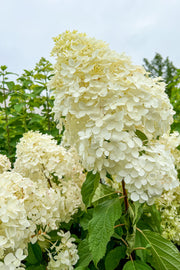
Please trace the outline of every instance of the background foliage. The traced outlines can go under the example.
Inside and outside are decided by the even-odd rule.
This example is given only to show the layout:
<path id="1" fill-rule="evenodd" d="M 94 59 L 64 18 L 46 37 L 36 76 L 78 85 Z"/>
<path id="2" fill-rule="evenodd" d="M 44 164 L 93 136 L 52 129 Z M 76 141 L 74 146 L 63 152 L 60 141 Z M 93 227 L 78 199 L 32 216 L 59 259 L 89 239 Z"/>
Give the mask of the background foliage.
<path id="1" fill-rule="evenodd" d="M 56 124 L 53 120 L 53 115 L 51 111 L 54 99 L 50 96 L 50 92 L 47 87 L 47 83 L 52 75 L 52 64 L 44 58 L 41 58 L 32 71 L 24 70 L 24 72 L 21 76 L 17 76 L 17 74 L 9 72 L 7 66 L 0 66 L 0 104 L 1 102 L 0 111 L 0 153 L 5 154 L 9 157 L 11 161 L 14 161 L 15 155 L 15 148 L 16 144 L 25 132 L 29 130 L 38 130 L 42 133 L 52 134 L 57 140 L 59 142 L 61 136 L 58 135 L 58 131 L 56 128 Z M 16 76 L 15 80 L 8 79 L 13 76 Z"/>

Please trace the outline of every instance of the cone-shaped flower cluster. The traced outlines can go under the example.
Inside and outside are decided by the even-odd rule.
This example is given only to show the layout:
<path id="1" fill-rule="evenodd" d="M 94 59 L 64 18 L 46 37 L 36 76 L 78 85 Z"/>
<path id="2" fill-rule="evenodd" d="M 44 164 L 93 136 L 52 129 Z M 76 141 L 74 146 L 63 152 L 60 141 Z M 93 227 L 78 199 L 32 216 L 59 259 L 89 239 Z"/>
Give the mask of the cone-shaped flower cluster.
<path id="1" fill-rule="evenodd" d="M 52 78 L 49 87 L 54 90 L 55 102 L 54 108 L 55 118 L 58 122 L 58 126 L 60 130 L 65 126 L 64 140 L 64 144 L 75 146 L 82 160 L 84 167 L 88 170 L 100 171 L 101 177 L 105 179 L 107 173 L 113 175 L 115 183 L 120 182 L 124 179 L 132 200 L 143 202 L 153 203 L 154 197 L 159 196 L 165 188 L 165 190 L 178 186 L 175 168 L 173 164 L 174 160 L 169 150 L 167 150 L 157 140 L 158 137 L 169 131 L 173 118 L 173 111 L 168 98 L 165 92 L 165 84 L 158 79 L 151 79 L 142 67 L 133 65 L 130 60 L 126 55 L 117 53 L 111 50 L 107 44 L 103 42 L 87 36 L 76 31 L 70 32 L 68 31 L 54 39 L 55 45 L 51 55 L 56 56 L 55 74 Z M 146 138 L 146 144 L 143 140 L 142 135 Z"/>

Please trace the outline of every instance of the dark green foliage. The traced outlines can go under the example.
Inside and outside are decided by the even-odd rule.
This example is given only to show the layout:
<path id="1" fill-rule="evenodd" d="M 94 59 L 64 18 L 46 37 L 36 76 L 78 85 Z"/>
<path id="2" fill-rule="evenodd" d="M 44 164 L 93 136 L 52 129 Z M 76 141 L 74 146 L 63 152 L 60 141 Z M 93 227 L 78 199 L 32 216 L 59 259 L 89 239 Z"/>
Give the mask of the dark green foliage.
<path id="1" fill-rule="evenodd" d="M 167 56 L 166 59 L 162 59 L 164 58 L 158 53 L 156 53 L 153 59 L 150 61 L 146 58 L 143 59 L 145 70 L 146 68 L 146 71 L 150 72 L 150 76 L 155 77 L 162 77 L 164 81 L 167 85 L 166 87 L 166 91 L 169 97 L 171 97 L 172 87 L 172 85 L 170 84 L 174 83 L 174 76 L 178 75 L 177 74 L 177 69 L 169 59 Z"/>
<path id="2" fill-rule="evenodd" d="M 167 56 L 165 60 L 159 53 L 156 53 L 153 59 L 150 61 L 146 58 L 143 59 L 144 65 L 146 71 L 150 72 L 150 76 L 155 77 L 161 76 L 166 84 L 166 92 L 168 95 L 171 103 L 176 113 L 174 116 L 174 122 L 172 125 L 172 131 L 176 130 L 180 132 L 180 69 L 176 68 L 173 64 L 169 59 Z"/>

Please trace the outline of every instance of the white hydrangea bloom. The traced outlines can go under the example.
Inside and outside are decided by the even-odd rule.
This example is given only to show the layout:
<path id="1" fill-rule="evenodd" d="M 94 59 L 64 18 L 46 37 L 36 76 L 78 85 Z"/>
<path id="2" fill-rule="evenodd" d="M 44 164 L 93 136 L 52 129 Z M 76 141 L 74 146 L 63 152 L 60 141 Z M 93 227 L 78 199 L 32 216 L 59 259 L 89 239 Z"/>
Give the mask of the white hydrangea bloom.
<path id="1" fill-rule="evenodd" d="M 163 229 L 162 234 L 164 237 L 170 240 L 179 245 L 180 245 L 180 203 L 179 205 L 180 199 L 180 186 L 168 192 L 164 192 L 162 196 L 156 201 L 156 204 L 161 213 L 161 225 Z"/>
<path id="2" fill-rule="evenodd" d="M 125 177 L 126 186 L 131 195 L 131 199 L 136 201 L 152 203 L 153 197 L 161 194 L 164 189 L 172 188 L 177 185 L 177 178 L 175 182 L 175 171 L 172 161 L 172 157 L 165 157 L 165 150 L 154 146 L 145 149 L 146 155 L 142 155 L 143 144 L 136 134 L 137 129 L 146 135 L 148 142 L 157 138 L 170 130 L 170 125 L 173 120 L 173 110 L 165 91 L 165 84 L 160 82 L 159 78 L 153 79 L 148 76 L 143 68 L 132 64 L 130 60 L 126 55 L 117 53 L 111 50 L 106 43 L 87 37 L 86 34 L 77 33 L 77 31 L 70 32 L 66 32 L 54 39 L 55 46 L 52 52 L 57 61 L 54 67 L 55 76 L 52 77 L 49 87 L 54 90 L 55 101 L 53 110 L 55 114 L 55 119 L 59 122 L 58 126 L 61 131 L 63 123 L 65 130 L 63 141 L 64 144 L 75 146 L 82 160 L 84 167 L 88 170 L 100 171 L 101 177 L 105 179 L 107 171 L 110 175 L 115 175 L 115 181 L 120 182 Z M 170 161 L 170 170 L 164 168 Z M 144 170 L 142 164 L 146 166 L 147 170 Z M 167 181 L 162 178 L 168 176 Z M 162 158 L 158 156 L 162 154 Z"/>
<path id="3" fill-rule="evenodd" d="M 57 144 L 57 143 L 52 136 L 46 134 L 42 134 L 37 131 L 35 132 L 30 131 L 24 134 L 20 141 L 17 145 L 16 157 L 16 161 L 14 165 L 14 170 L 36 182 L 44 187 L 49 187 L 53 185 L 53 180 L 54 176 L 58 176 L 58 181 L 64 180 L 68 181 L 72 181 L 80 186 L 82 185 L 85 176 L 82 172 L 83 169 L 79 162 L 77 154 L 72 148 L 69 152 L 63 147 Z"/>
<path id="4" fill-rule="evenodd" d="M 36 230 L 36 226 L 39 225 L 46 228 L 47 232 L 53 230 L 58 229 L 58 227 L 61 222 L 69 222 L 73 215 L 77 212 L 79 208 L 83 208 L 84 206 L 82 202 L 81 189 L 75 184 L 68 182 L 64 182 L 63 186 L 58 186 L 54 188 L 43 188 L 43 187 L 36 189 L 36 193 L 32 194 L 25 202 L 25 209 L 26 209 L 29 222 L 31 224 L 31 228 L 34 228 L 34 232 Z M 34 243 L 37 239 L 33 233 L 31 236 L 31 242 Z"/>
<path id="5" fill-rule="evenodd" d="M 30 131 L 24 135 L 17 147 L 17 152 L 16 154 L 17 158 L 14 166 L 14 170 L 20 173 L 24 176 L 28 176 L 33 181 L 37 184 L 36 192 L 31 195 L 25 203 L 25 207 L 27 212 L 28 218 L 31 225 L 40 225 L 48 227 L 48 231 L 57 229 L 60 222 L 69 222 L 73 214 L 75 214 L 79 209 L 84 207 L 81 194 L 81 186 L 85 179 L 82 166 L 79 162 L 79 157 L 73 148 L 67 151 L 64 147 L 57 145 L 56 141 L 52 139 L 52 136 L 42 134 L 38 132 L 34 132 Z M 34 242 L 36 238 L 34 237 L 30 240 Z"/>
<path id="6" fill-rule="evenodd" d="M 176 131 L 170 134 L 165 134 L 161 137 L 160 138 L 160 142 L 164 144 L 166 148 L 170 150 L 175 159 L 175 162 L 177 169 L 180 169 L 180 150 L 177 149 L 178 146 L 180 146 L 180 136 L 179 132 Z"/>
<path id="7" fill-rule="evenodd" d="M 142 203 L 146 201 L 149 204 L 153 204 L 155 198 L 160 196 L 164 190 L 170 190 L 180 185 L 177 178 L 177 172 L 174 165 L 174 159 L 171 153 L 166 149 L 164 144 L 160 144 L 158 140 L 157 142 L 151 145 L 142 147 L 143 153 L 135 159 L 129 160 L 129 163 L 126 164 L 124 170 L 124 180 L 126 184 L 126 187 L 130 194 L 130 196 L 133 201 L 138 201 Z"/>
<path id="8" fill-rule="evenodd" d="M 79 258 L 78 253 L 77 246 L 72 242 L 76 240 L 75 239 L 71 237 L 71 235 L 69 231 L 65 233 L 62 231 L 58 232 L 58 235 L 62 237 L 60 244 L 56 243 L 49 249 L 51 249 L 48 253 L 50 260 L 48 264 L 47 269 L 52 270 L 71 270 L 75 268 L 73 267 L 77 262 Z M 55 251 L 52 250 L 56 249 L 55 250 Z"/>
<path id="9" fill-rule="evenodd" d="M 2 174 L 2 173 L 11 169 L 11 165 L 10 161 L 7 157 L 7 156 L 0 154 L 0 174 Z"/>
<path id="10" fill-rule="evenodd" d="M 24 178 L 19 174 L 11 171 L 12 172 L 5 172 L 2 174 L 0 174 L 0 252 L 1 258 L 6 254 L 6 250 L 13 250 L 20 247 L 23 248 L 27 245 L 27 239 L 31 233 L 30 224 L 28 220 L 26 211 L 25 206 L 25 202 L 29 197 L 35 189 L 34 184 L 31 180 Z"/>
<path id="11" fill-rule="evenodd" d="M 23 250 L 21 249 L 17 249 L 15 253 L 16 254 L 10 253 L 8 253 L 4 258 L 4 262 L 0 262 L 0 269 L 3 270 L 25 270 L 25 266 L 20 262 L 25 259 L 27 255 L 25 255 L 23 254 Z"/>

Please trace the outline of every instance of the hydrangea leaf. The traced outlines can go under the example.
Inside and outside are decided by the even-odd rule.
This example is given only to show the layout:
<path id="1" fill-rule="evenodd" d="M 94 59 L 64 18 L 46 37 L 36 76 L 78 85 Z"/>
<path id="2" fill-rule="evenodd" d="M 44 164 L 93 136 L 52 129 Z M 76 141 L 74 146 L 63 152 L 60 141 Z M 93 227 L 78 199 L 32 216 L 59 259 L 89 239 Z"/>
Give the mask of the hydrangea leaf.
<path id="1" fill-rule="evenodd" d="M 95 204 L 102 202 L 108 198 L 108 196 L 110 200 L 111 199 L 114 197 L 117 197 L 117 194 L 115 194 L 114 190 L 110 187 L 106 185 L 100 183 L 97 188 L 93 197 L 92 200 L 93 205 L 97 205 Z"/>
<path id="2" fill-rule="evenodd" d="M 139 260 L 135 261 L 129 261 L 124 265 L 123 270 L 151 270 L 152 268 L 150 266 L 145 263 L 141 261 L 137 261 Z"/>
<path id="3" fill-rule="evenodd" d="M 82 216 L 80 220 L 80 224 L 84 230 L 87 230 L 89 225 L 89 221 L 92 219 L 93 211 L 95 209 L 91 208 L 86 210 L 88 211 L 86 212 L 82 215 Z"/>
<path id="4" fill-rule="evenodd" d="M 89 243 L 90 251 L 91 251 L 94 263 L 97 265 L 98 261 L 105 255 L 106 250 L 106 246 L 114 232 L 114 224 L 116 220 L 120 218 L 122 212 L 121 205 L 119 198 L 113 198 L 115 199 L 108 200 L 98 205 L 94 210 L 93 217 L 89 224 Z"/>
<path id="5" fill-rule="evenodd" d="M 179 270 L 180 268 L 180 254 L 179 252 L 173 243 L 165 239 L 160 235 L 158 233 L 147 230 L 142 230 L 144 231 L 140 231 L 146 240 L 146 241 L 151 247 L 152 256 L 150 260 L 149 258 L 149 262 L 155 269 L 162 270 Z"/>
<path id="6" fill-rule="evenodd" d="M 29 243 L 28 246 L 28 257 L 26 259 L 27 262 L 31 264 L 36 264 L 41 262 L 42 258 L 42 252 L 40 247 L 37 243 L 33 244 Z"/>
<path id="7" fill-rule="evenodd" d="M 79 269 L 83 268 L 82 269 L 87 267 L 92 259 L 92 257 L 91 253 L 89 249 L 89 246 L 88 239 L 83 239 L 85 240 L 82 240 L 78 247 L 78 252 L 79 258 L 78 265 L 78 269 Z"/>
<path id="8" fill-rule="evenodd" d="M 160 213 L 156 207 L 156 205 L 150 205 L 152 206 L 145 205 L 143 209 L 143 214 L 141 215 L 141 219 L 139 221 L 137 225 L 140 228 L 150 230 L 160 233 L 161 233 L 161 217 Z"/>
<path id="9" fill-rule="evenodd" d="M 147 246 L 147 242 L 145 238 L 143 236 L 139 231 L 136 231 L 135 242 L 135 248 L 137 248 L 141 247 L 146 248 Z M 149 248 L 147 249 L 139 249 L 135 250 L 136 255 L 142 260 L 140 261 L 147 262 L 148 258 L 148 255 L 150 255 L 150 250 Z"/>
<path id="10" fill-rule="evenodd" d="M 121 259 L 125 258 L 126 254 L 126 250 L 125 246 L 119 246 L 115 248 L 108 253 L 105 260 L 105 269 L 108 270 L 114 270 L 118 265 Z"/>
<path id="11" fill-rule="evenodd" d="M 82 186 L 81 192 L 83 201 L 86 206 L 89 207 L 91 204 L 92 199 L 98 186 L 100 180 L 100 176 L 99 173 L 93 174 L 93 172 L 91 171 L 87 173 L 86 179 Z"/>

